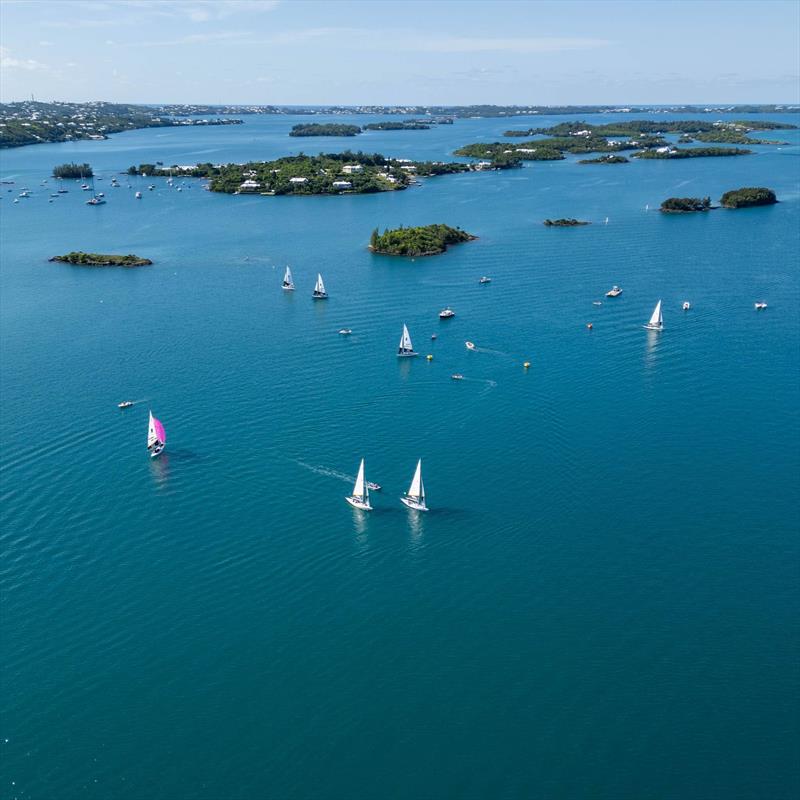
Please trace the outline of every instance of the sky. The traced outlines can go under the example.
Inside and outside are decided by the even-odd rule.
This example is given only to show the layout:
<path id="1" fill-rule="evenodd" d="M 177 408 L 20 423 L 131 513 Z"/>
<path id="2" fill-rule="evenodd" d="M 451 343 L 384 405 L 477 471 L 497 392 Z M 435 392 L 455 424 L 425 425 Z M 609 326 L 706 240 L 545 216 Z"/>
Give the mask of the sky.
<path id="1" fill-rule="evenodd" d="M 0 101 L 24 99 L 152 103 L 265 104 L 535 104 L 800 103 L 800 2 L 794 0 L 495 0 L 93 0 L 0 0 Z"/>

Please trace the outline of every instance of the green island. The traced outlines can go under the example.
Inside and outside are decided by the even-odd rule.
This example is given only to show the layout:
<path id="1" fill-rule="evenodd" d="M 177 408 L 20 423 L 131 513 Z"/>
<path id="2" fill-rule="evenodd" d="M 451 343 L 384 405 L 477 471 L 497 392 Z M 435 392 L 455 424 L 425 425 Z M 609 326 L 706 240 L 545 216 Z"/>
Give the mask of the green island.
<path id="1" fill-rule="evenodd" d="M 444 224 L 434 224 L 424 226 L 406 228 L 402 226 L 398 229 L 386 230 L 381 234 L 376 227 L 373 231 L 370 238 L 369 249 L 378 254 L 406 256 L 426 256 L 444 253 L 449 245 L 474 240 L 478 237 L 464 231 L 458 227 L 454 228 Z"/>
<path id="2" fill-rule="evenodd" d="M 742 188 L 725 192 L 722 196 L 720 200 L 722 207 L 732 209 L 775 204 L 778 200 L 774 192 L 770 189 L 762 187 L 742 187 Z"/>
<path id="3" fill-rule="evenodd" d="M 117 255 L 93 253 L 88 253 L 80 251 L 74 251 L 64 255 L 51 257 L 49 262 L 60 262 L 78 265 L 103 267 L 110 266 L 135 267 L 139 266 L 150 265 L 153 263 L 150 259 L 142 258 L 132 254 L 126 255 Z"/>
<path id="4" fill-rule="evenodd" d="M 371 123 L 364 126 L 362 130 L 425 130 L 430 129 L 431 124 L 424 121 L 416 120 L 411 120 L 407 121 L 394 121 Z"/>
<path id="5" fill-rule="evenodd" d="M 520 165 L 518 161 L 510 160 L 475 164 L 456 162 L 424 162 L 390 158 L 378 154 L 347 151 L 340 153 L 288 156 L 273 161 L 220 165 L 203 163 L 190 167 L 170 167 L 148 164 L 129 167 L 128 174 L 161 177 L 174 176 L 208 178 L 210 191 L 234 194 L 291 195 L 360 194 L 402 190 L 415 183 L 418 177 L 430 177 L 448 174 L 510 168 Z"/>
<path id="6" fill-rule="evenodd" d="M 730 128 L 723 128 L 713 131 L 694 133 L 694 139 L 701 142 L 710 143 L 744 144 L 747 145 L 785 145 L 787 142 L 771 139 L 752 138 L 742 131 Z"/>
<path id="7" fill-rule="evenodd" d="M 579 164 L 613 164 L 630 163 L 627 157 L 616 155 L 606 155 L 591 159 L 583 159 L 578 161 Z"/>
<path id="8" fill-rule="evenodd" d="M 560 218 L 552 220 L 550 219 L 545 219 L 543 223 L 545 226 L 552 227 L 568 227 L 585 226 L 591 224 L 589 221 L 581 221 L 574 218 Z"/>
<path id="9" fill-rule="evenodd" d="M 59 165 L 54 167 L 52 173 L 53 177 L 65 179 L 79 179 L 93 177 L 93 172 L 92 168 L 88 163 L 78 164 L 73 162 Z"/>
<path id="10" fill-rule="evenodd" d="M 682 149 L 673 147 L 663 147 L 661 148 L 641 151 L 634 154 L 634 157 L 644 159 L 678 159 L 700 157 L 721 157 L 747 155 L 752 153 L 752 150 L 741 148 L 710 147 L 694 148 L 686 148 Z"/>
<path id="11" fill-rule="evenodd" d="M 726 132 L 742 135 L 751 131 L 796 129 L 797 125 L 766 120 L 747 120 L 727 122 L 713 122 L 697 120 L 675 120 L 671 121 L 633 120 L 600 124 L 588 123 L 583 121 L 567 122 L 544 128 L 530 128 L 523 130 L 508 130 L 503 135 L 509 137 L 523 137 L 536 135 L 555 136 L 625 136 L 640 137 L 646 135 L 661 136 L 668 133 L 690 134 L 700 138 L 699 134 L 722 135 Z M 715 141 L 713 138 L 704 141 Z"/>
<path id="12" fill-rule="evenodd" d="M 672 197 L 663 201 L 660 207 L 660 211 L 666 213 L 677 213 L 704 212 L 712 209 L 710 197 L 701 198 L 691 197 Z"/>
<path id="13" fill-rule="evenodd" d="M 361 134 L 362 130 L 358 125 L 330 123 L 310 123 L 306 124 L 300 124 L 293 126 L 289 134 L 291 137 L 337 136 L 351 137 Z"/>
<path id="14" fill-rule="evenodd" d="M 32 144 L 81 140 L 105 140 L 111 134 L 142 128 L 187 126 L 234 125 L 242 124 L 242 119 L 178 119 L 163 113 L 157 108 L 137 105 L 100 102 L 82 103 L 25 101 L 0 104 L 0 148 L 23 146 Z"/>

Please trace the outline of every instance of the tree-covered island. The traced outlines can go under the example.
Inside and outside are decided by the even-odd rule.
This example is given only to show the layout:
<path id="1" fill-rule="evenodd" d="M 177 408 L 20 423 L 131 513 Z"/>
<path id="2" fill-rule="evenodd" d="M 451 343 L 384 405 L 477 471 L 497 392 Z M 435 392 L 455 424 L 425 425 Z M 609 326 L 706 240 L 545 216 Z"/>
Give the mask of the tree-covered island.
<path id="1" fill-rule="evenodd" d="M 134 267 L 148 265 L 153 263 L 150 259 L 142 258 L 132 254 L 124 255 L 117 255 L 93 253 L 88 253 L 80 251 L 74 251 L 64 255 L 51 257 L 49 262 L 60 262 L 86 266 L 106 267 L 111 266 Z"/>
<path id="2" fill-rule="evenodd" d="M 426 130 L 431 128 L 431 123 L 425 121 L 415 120 L 410 120 L 406 121 L 390 121 L 371 123 L 364 126 L 362 130 Z"/>
<path id="3" fill-rule="evenodd" d="M 687 197 L 679 198 L 674 196 L 663 201 L 660 207 L 660 211 L 667 213 L 677 213 L 704 212 L 712 209 L 710 197 L 699 198 L 693 197 Z"/>
<path id="4" fill-rule="evenodd" d="M 360 126 L 349 124 L 327 123 L 306 123 L 293 126 L 289 134 L 293 137 L 337 136 L 344 137 L 351 137 L 359 134 L 363 131 Z"/>
<path id="5" fill-rule="evenodd" d="M 797 129 L 797 125 L 766 120 L 718 121 L 713 122 L 698 120 L 632 120 L 600 124 L 588 123 L 584 121 L 567 122 L 548 127 L 535 127 L 522 130 L 508 130 L 503 135 L 509 137 L 526 137 L 535 135 L 554 136 L 584 136 L 594 137 L 623 136 L 637 138 L 644 136 L 654 136 L 661 137 L 666 134 L 679 134 L 690 135 L 701 141 L 711 142 L 752 143 L 762 143 L 757 140 L 747 139 L 746 134 L 752 131 Z M 745 137 L 738 141 L 733 141 L 737 137 Z"/>
<path id="6" fill-rule="evenodd" d="M 210 191 L 234 194 L 291 195 L 359 194 L 401 190 L 415 183 L 417 178 L 457 173 L 510 168 L 520 164 L 511 160 L 475 164 L 456 162 L 425 162 L 391 158 L 378 154 L 346 151 L 342 153 L 288 156 L 273 161 L 220 165 L 203 163 L 190 167 L 167 167 L 150 164 L 129 167 L 128 174 L 161 177 L 174 176 L 208 178 Z"/>
<path id="7" fill-rule="evenodd" d="M 572 227 L 585 226 L 591 224 L 589 221 L 581 221 L 574 218 L 560 218 L 555 220 L 547 219 L 544 220 L 543 224 L 548 227 Z"/>
<path id="8" fill-rule="evenodd" d="M 477 237 L 464 231 L 458 227 L 454 228 L 444 224 L 434 224 L 432 225 L 386 230 L 381 234 L 377 228 L 373 230 L 370 240 L 369 249 L 378 254 L 406 256 L 426 256 L 444 253 L 449 245 L 476 239 Z"/>
<path id="9" fill-rule="evenodd" d="M 578 164 L 615 164 L 630 163 L 627 157 L 616 155 L 604 155 L 599 157 L 591 159 L 583 159 L 578 161 Z"/>
<path id="10" fill-rule="evenodd" d="M 771 205 L 778 202 L 775 192 L 770 189 L 763 187 L 742 187 L 742 188 L 725 192 L 722 196 L 720 200 L 722 207 L 732 209 L 756 206 Z"/>
<path id="11" fill-rule="evenodd" d="M 53 177 L 63 179 L 80 179 L 93 177 L 93 171 L 91 166 L 87 163 L 79 164 L 73 162 L 59 165 L 54 167 L 52 173 Z"/>
<path id="12" fill-rule="evenodd" d="M 659 148 L 641 151 L 634 154 L 634 157 L 642 159 L 679 159 L 701 157 L 722 157 L 746 155 L 753 153 L 750 149 L 731 147 L 732 148 L 720 147 L 705 147 L 689 148 L 659 147 Z"/>

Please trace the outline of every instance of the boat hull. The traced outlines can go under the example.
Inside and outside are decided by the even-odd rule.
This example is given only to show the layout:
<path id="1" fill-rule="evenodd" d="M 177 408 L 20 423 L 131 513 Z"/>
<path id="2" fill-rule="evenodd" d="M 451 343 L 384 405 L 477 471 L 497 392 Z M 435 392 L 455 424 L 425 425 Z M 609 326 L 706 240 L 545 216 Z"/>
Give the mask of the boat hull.
<path id="1" fill-rule="evenodd" d="M 660 332 L 663 331 L 663 325 L 656 325 L 646 324 L 642 326 L 644 329 L 654 331 Z"/>
<path id="2" fill-rule="evenodd" d="M 404 358 L 417 357 L 419 354 L 416 352 L 402 352 L 397 354 L 398 359 L 399 358 Z"/>
<path id="3" fill-rule="evenodd" d="M 359 498 L 351 496 L 346 496 L 345 499 L 351 506 L 357 509 L 367 511 L 372 511 L 372 506 L 367 502 L 365 502 Z"/>
<path id="4" fill-rule="evenodd" d="M 157 445 L 151 450 L 150 455 L 151 459 L 157 458 L 165 450 L 165 445 Z"/>
<path id="5" fill-rule="evenodd" d="M 406 496 L 402 496 L 400 499 L 403 504 L 407 507 L 412 510 L 419 511 L 429 511 L 428 507 L 424 504 L 413 498 Z"/>

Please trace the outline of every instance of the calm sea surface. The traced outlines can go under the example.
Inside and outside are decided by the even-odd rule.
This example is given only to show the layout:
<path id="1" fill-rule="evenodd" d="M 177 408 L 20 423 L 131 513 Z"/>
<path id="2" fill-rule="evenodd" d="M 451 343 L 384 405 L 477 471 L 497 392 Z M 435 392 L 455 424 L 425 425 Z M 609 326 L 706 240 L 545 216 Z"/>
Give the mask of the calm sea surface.
<path id="1" fill-rule="evenodd" d="M 573 159 L 510 171 L 433 178 L 408 191 L 380 195 L 298 198 L 216 195 L 189 179 L 170 189 L 162 179 L 109 179 L 132 164 L 240 161 L 353 147 L 402 157 L 445 159 L 462 143 L 498 140 L 508 120 L 463 120 L 426 131 L 372 132 L 355 139 L 290 139 L 291 117 L 247 117 L 240 127 L 126 132 L 107 141 L 29 147 L 2 153 L 2 243 L 2 704 L 0 720 L 0 797 L 39 800 L 171 800 L 489 798 L 780 800 L 798 796 L 800 368 L 800 131 L 757 134 L 791 142 L 739 158 L 580 167 Z M 481 237 L 439 257 L 412 261 L 373 256 L 365 248 L 372 228 L 433 222 L 456 224 Z M 711 195 L 746 185 L 774 187 L 781 203 L 768 208 L 669 216 L 654 211 L 666 196 Z M 50 204 L 55 163 L 90 161 L 109 203 L 92 209 L 77 184 Z M 75 249 L 140 254 L 156 264 L 137 270 L 90 269 L 47 263 L 47 257 Z M 370 478 L 384 485 L 367 516 L 343 502 L 362 455 Z M 413 516 L 398 501 L 421 456 L 431 512 Z M 148 407 L 165 422 L 169 448 L 155 463 L 145 450 Z M 404 321 L 422 357 L 399 362 L 394 354 Z M 562 215 L 593 221 L 583 229 L 545 229 L 540 221 Z M 662 297 L 665 329 L 659 336 L 641 328 Z M 324 276 L 331 299 L 315 305 L 310 296 L 317 270 Z M 279 289 L 284 265 L 292 265 L 297 292 Z M 458 316 L 440 323 L 436 313 L 449 303 Z M 616 301 L 602 297 L 614 282 L 625 289 Z M 12 203 L 24 185 L 34 196 Z"/>

